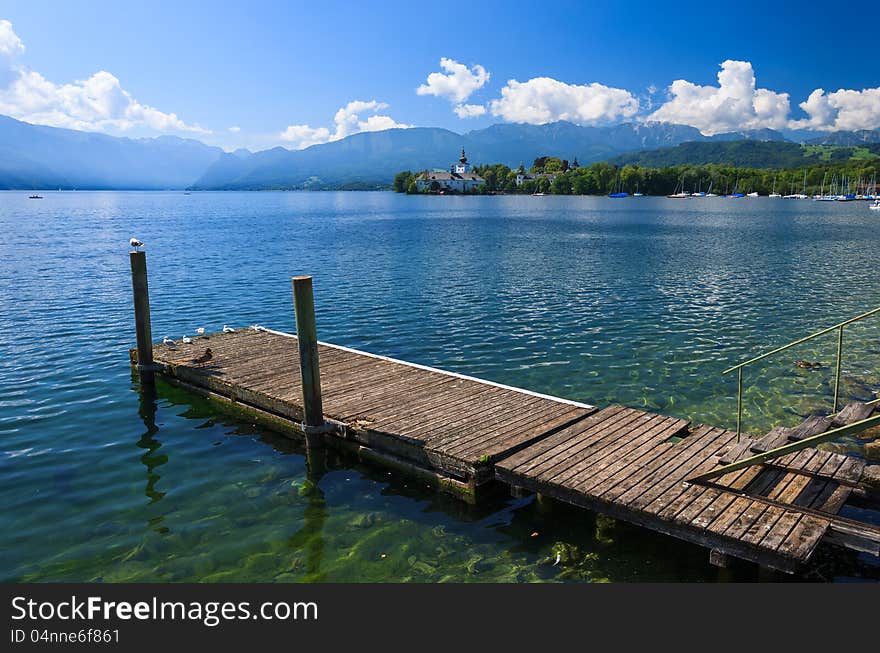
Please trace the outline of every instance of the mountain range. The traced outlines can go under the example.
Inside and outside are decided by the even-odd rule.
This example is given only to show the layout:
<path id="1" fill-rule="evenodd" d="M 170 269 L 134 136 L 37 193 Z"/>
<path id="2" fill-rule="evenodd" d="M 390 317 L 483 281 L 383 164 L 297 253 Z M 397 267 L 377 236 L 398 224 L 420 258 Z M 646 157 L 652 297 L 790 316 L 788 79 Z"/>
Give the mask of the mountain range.
<path id="1" fill-rule="evenodd" d="M 733 141 L 687 142 L 671 147 L 633 152 L 613 157 L 607 162 L 620 166 L 631 164 L 652 168 L 661 168 L 670 166 L 715 164 L 737 167 L 779 169 L 799 168 L 808 165 L 825 165 L 833 163 L 845 163 L 855 159 L 880 159 L 880 142 L 865 142 L 858 145 L 836 145 L 821 143 L 803 143 L 744 140 Z M 842 142 L 851 142 L 844 139 L 838 139 Z"/>
<path id="2" fill-rule="evenodd" d="M 387 188 L 397 171 L 446 168 L 464 148 L 471 163 L 529 164 L 538 156 L 554 155 L 585 163 L 618 158 L 627 153 L 689 146 L 751 141 L 769 150 L 799 148 L 792 138 L 818 145 L 855 146 L 880 141 L 880 131 L 842 132 L 818 136 L 811 132 L 783 134 L 769 129 L 705 136 L 693 127 L 661 123 L 628 123 L 612 126 L 580 126 L 567 122 L 530 125 L 513 123 L 499 124 L 461 134 L 439 128 L 411 128 L 359 133 L 343 139 L 295 151 L 279 147 L 257 152 L 239 150 L 230 153 L 195 140 L 168 136 L 134 139 L 30 124 L 0 115 L 0 189 L 156 189 L 245 190 L 280 189 Z"/>

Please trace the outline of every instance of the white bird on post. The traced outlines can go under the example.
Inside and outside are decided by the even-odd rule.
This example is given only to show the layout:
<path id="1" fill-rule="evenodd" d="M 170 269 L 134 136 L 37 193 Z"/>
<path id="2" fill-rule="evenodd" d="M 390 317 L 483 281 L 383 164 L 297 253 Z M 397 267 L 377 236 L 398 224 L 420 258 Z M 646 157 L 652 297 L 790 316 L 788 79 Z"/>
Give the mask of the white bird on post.
<path id="1" fill-rule="evenodd" d="M 135 251 L 139 251 L 139 247 L 143 247 L 144 243 L 136 238 L 131 238 L 130 241 L 130 245 Z"/>

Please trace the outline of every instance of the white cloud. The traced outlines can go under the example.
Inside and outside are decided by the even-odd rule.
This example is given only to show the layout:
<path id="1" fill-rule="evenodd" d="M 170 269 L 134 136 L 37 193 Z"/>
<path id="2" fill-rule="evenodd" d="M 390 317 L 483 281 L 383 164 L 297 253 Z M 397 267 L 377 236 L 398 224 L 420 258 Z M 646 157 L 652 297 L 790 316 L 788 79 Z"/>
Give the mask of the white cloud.
<path id="1" fill-rule="evenodd" d="M 453 110 L 459 118 L 465 119 L 468 118 L 473 118 L 481 116 L 485 114 L 487 110 L 485 106 L 472 104 L 458 104 Z"/>
<path id="2" fill-rule="evenodd" d="M 510 79 L 501 92 L 501 98 L 491 101 L 490 106 L 492 114 L 508 121 L 541 124 L 561 120 L 582 124 L 591 124 L 607 122 L 622 118 L 629 118 L 636 114 L 639 108 L 639 101 L 627 90 L 610 87 L 597 83 L 582 85 L 569 84 L 547 77 L 537 77 L 524 82 Z"/>
<path id="3" fill-rule="evenodd" d="M 767 128 L 778 129 L 786 127 L 790 108 L 788 94 L 757 88 L 754 71 L 751 62 L 727 60 L 721 64 L 721 70 L 718 74 L 718 86 L 700 86 L 684 80 L 676 80 L 669 87 L 670 99 L 656 111 L 648 116 L 647 120 L 688 125 L 698 128 L 705 136 L 737 130 Z"/>
<path id="4" fill-rule="evenodd" d="M 791 121 L 790 126 L 794 128 L 805 128 L 830 131 L 841 130 L 880 129 L 880 88 L 864 89 L 860 91 L 843 89 L 828 94 L 820 88 L 813 91 L 805 102 L 798 104 L 809 117 L 805 119 Z"/>
<path id="5" fill-rule="evenodd" d="M 303 149 L 312 145 L 339 140 L 355 133 L 384 130 L 398 128 L 409 128 L 413 125 L 397 122 L 389 116 L 377 113 L 388 108 L 389 104 L 376 101 L 354 100 L 338 110 L 334 117 L 335 129 L 332 133 L 327 127 L 320 127 L 314 128 L 306 124 L 288 126 L 279 136 L 283 141 L 292 143 L 296 149 Z M 370 113 L 366 118 L 361 118 L 364 113 Z"/>
<path id="6" fill-rule="evenodd" d="M 460 105 L 476 91 L 485 85 L 491 75 L 483 66 L 476 64 L 470 68 L 452 59 L 444 57 L 440 61 L 440 67 L 447 73 L 437 72 L 430 73 L 427 78 L 426 83 L 419 86 L 416 91 L 418 95 L 431 95 L 445 98 L 449 101 Z"/>
<path id="7" fill-rule="evenodd" d="M 12 29 L 11 22 L 4 20 L 0 22 L 0 113 L 33 123 L 91 131 L 128 130 L 138 126 L 160 131 L 185 131 L 205 134 L 210 132 L 196 125 L 189 125 L 173 113 L 166 113 L 138 101 L 122 88 L 119 80 L 109 72 L 99 71 L 87 79 L 59 85 L 48 80 L 39 73 L 16 64 L 15 57 L 24 51 L 24 45 Z"/>
<path id="8" fill-rule="evenodd" d="M 9 20 L 0 20 L 0 55 L 11 57 L 17 56 L 25 50 L 24 44 L 14 31 Z"/>
<path id="9" fill-rule="evenodd" d="M 234 133 L 239 133 L 241 130 L 242 129 L 238 126 L 232 126 L 228 128 L 228 131 Z"/>
<path id="10" fill-rule="evenodd" d="M 13 30 L 11 22 L 7 20 L 0 20 L 0 88 L 4 87 L 10 83 L 16 77 L 16 73 L 14 64 L 15 58 L 25 50 L 24 44 Z"/>
<path id="11" fill-rule="evenodd" d="M 280 138 L 285 141 L 294 143 L 297 149 L 303 149 L 312 145 L 328 142 L 331 138 L 331 133 L 326 127 L 312 128 L 308 125 L 303 124 L 301 125 L 290 125 L 280 134 Z"/>

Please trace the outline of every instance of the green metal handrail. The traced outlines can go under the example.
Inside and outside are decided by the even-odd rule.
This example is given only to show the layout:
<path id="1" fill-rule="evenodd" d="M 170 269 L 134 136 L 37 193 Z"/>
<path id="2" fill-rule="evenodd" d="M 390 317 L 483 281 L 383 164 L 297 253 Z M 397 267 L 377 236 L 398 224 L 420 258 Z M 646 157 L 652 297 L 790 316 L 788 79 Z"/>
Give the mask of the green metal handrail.
<path id="1" fill-rule="evenodd" d="M 812 334 L 762 354 L 724 370 L 721 374 L 727 374 L 734 371 L 738 372 L 737 428 L 737 443 L 741 437 L 742 414 L 743 368 L 754 363 L 825 334 L 838 330 L 838 340 L 834 394 L 833 414 L 838 411 L 840 380 L 843 349 L 843 331 L 846 326 L 880 312 L 880 306 L 872 310 L 816 332 Z"/>

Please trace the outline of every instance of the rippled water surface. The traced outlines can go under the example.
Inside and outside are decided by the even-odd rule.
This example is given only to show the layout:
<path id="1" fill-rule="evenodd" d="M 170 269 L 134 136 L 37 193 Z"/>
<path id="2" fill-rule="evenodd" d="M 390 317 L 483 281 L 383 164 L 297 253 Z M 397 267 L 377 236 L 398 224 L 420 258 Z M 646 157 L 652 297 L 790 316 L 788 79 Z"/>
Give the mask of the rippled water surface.
<path id="1" fill-rule="evenodd" d="M 616 402 L 728 427 L 735 423 L 736 379 L 719 374 L 728 365 L 880 304 L 880 224 L 865 204 L 756 199 L 684 201 L 574 197 L 410 197 L 384 193 L 47 193 L 42 201 L 0 192 L 0 536 L 2 580 L 202 580 L 381 581 L 702 580 L 759 578 L 750 564 L 722 573 L 708 565 L 706 551 L 568 507 L 500 496 L 474 508 L 335 454 L 308 469 L 299 444 L 217 412 L 216 406 L 160 382 L 156 396 L 143 395 L 126 354 L 134 340 L 126 241 L 134 234 L 147 243 L 154 338 L 256 323 L 293 332 L 290 276 L 314 273 L 319 335 L 324 340 L 600 405 Z M 829 409 L 836 339 L 828 336 L 746 372 L 745 428 L 759 431 Z M 879 321 L 856 324 L 847 331 L 843 394 L 848 398 L 870 399 L 880 386 Z M 815 579 L 878 578 L 871 561 L 820 552 L 817 566 L 801 577 Z M 819 370 L 800 370 L 792 364 L 799 357 L 824 364 Z M 859 440 L 834 445 L 861 456 Z"/>

